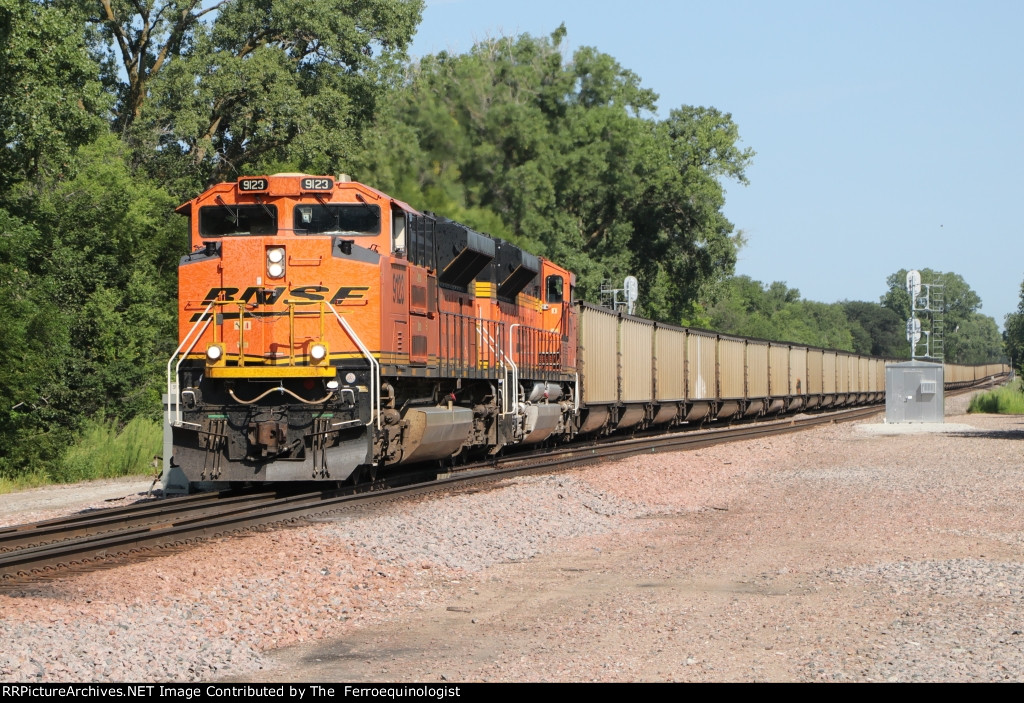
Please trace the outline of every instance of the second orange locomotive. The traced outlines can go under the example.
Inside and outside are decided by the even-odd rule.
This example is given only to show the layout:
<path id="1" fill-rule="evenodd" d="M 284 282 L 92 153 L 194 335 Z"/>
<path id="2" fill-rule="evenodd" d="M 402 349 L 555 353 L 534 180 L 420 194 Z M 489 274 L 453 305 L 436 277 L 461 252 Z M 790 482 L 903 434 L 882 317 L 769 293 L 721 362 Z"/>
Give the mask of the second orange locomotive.
<path id="1" fill-rule="evenodd" d="M 167 366 L 174 467 L 191 486 L 237 482 L 343 480 L 371 475 L 385 465 L 448 458 L 462 452 L 482 454 L 509 445 L 572 435 L 576 388 L 576 314 L 570 300 L 575 277 L 562 267 L 449 220 L 418 211 L 384 193 L 342 177 L 281 174 L 246 178 L 214 186 L 176 210 L 189 218 L 191 251 L 179 264 L 179 348 Z"/>

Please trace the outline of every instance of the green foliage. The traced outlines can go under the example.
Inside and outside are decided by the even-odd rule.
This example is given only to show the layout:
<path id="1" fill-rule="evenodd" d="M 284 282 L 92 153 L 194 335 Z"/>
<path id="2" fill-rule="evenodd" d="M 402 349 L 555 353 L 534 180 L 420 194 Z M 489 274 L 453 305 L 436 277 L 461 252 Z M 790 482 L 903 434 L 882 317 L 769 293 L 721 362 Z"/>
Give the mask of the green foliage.
<path id="1" fill-rule="evenodd" d="M 0 473 L 0 495 L 28 489 L 40 487 L 51 484 L 54 481 L 42 470 L 28 473 L 21 473 L 11 479 Z"/>
<path id="2" fill-rule="evenodd" d="M 6 198 L 11 187 L 23 180 L 62 173 L 75 148 L 95 138 L 105 127 L 101 115 L 109 104 L 99 80 L 97 67 L 88 54 L 79 22 L 66 12 L 32 0 L 0 0 L 0 110 L 0 198 Z"/>
<path id="3" fill-rule="evenodd" d="M 162 423 L 146 418 L 136 417 L 120 430 L 115 420 L 106 420 L 102 418 L 85 423 L 77 442 L 64 453 L 52 474 L 54 481 L 67 483 L 76 481 L 155 473 L 154 462 L 162 447 Z"/>
<path id="4" fill-rule="evenodd" d="M 879 304 L 860 301 L 845 301 L 842 306 L 850 325 L 850 329 L 854 342 L 854 352 L 861 354 L 896 359 L 909 358 L 910 352 L 906 337 L 905 320 L 890 308 L 883 307 Z"/>
<path id="5" fill-rule="evenodd" d="M 730 116 L 711 108 L 681 107 L 662 123 L 651 118 L 657 96 L 610 56 L 587 46 L 576 51 L 570 63 L 563 60 L 564 26 L 547 38 L 524 36 L 479 42 L 467 55 L 431 55 L 412 68 L 404 85 L 390 96 L 366 145 L 371 148 L 353 162 L 359 176 L 414 204 L 428 201 L 439 210 L 566 265 L 577 273 L 581 296 L 595 300 L 602 280 L 637 275 L 645 292 L 640 313 L 677 322 L 693 311 L 692 303 L 701 291 L 732 271 L 738 242 L 720 210 L 724 202 L 723 177 L 746 183 L 745 170 L 754 152 L 738 147 L 738 132 Z"/>
<path id="6" fill-rule="evenodd" d="M 1020 383 L 1016 383 L 989 391 L 979 393 L 972 397 L 968 409 L 968 413 L 1012 414 L 1017 415 L 1024 415 L 1024 394 L 1021 390 Z"/>
<path id="7" fill-rule="evenodd" d="M 105 79 L 116 91 L 115 126 L 129 139 L 149 169 L 184 197 L 208 183 L 260 171 L 263 164 L 290 163 L 309 172 L 334 172 L 354 152 L 362 125 L 371 121 L 377 102 L 419 22 L 422 0 L 227 0 L 209 5 L 196 0 L 159 0 L 151 4 L 111 0 L 94 19 L 95 34 L 94 49 L 105 57 Z M 91 8 L 92 1 L 76 0 Z"/>
<path id="8" fill-rule="evenodd" d="M 24 218 L 0 210 L 0 291 L 9 302 L 0 326 L 5 342 L 0 351 L 0 476 L 9 477 L 51 469 L 84 420 L 105 412 L 127 420 L 139 415 L 154 419 L 159 416 L 162 370 L 175 345 L 176 260 L 186 244 L 184 221 L 168 215 L 176 203 L 164 190 L 131 172 L 125 146 L 113 135 L 105 134 L 70 157 L 65 176 L 36 191 L 24 190 L 16 203 Z"/>
<path id="9" fill-rule="evenodd" d="M 717 301 L 708 308 L 711 328 L 727 333 L 764 339 L 793 342 L 826 348 L 854 351 L 854 341 L 850 326 L 841 304 L 830 304 L 801 300 L 799 290 L 790 288 L 784 282 L 774 282 L 767 286 L 746 276 L 738 276 L 727 280 L 720 292 Z"/>
<path id="10" fill-rule="evenodd" d="M 1003 337 L 1005 352 L 1016 369 L 1020 370 L 1024 364 L 1024 282 L 1021 286 L 1021 296 L 1017 311 L 1009 314 L 1005 317 Z"/>
<path id="11" fill-rule="evenodd" d="M 111 406 L 119 416 L 130 417 L 144 411 L 153 416 L 159 402 L 160 370 L 174 348 L 176 280 L 174 264 L 186 244 L 184 221 L 169 214 L 176 203 L 164 190 L 133 174 L 127 166 L 125 151 L 116 138 L 110 135 L 80 150 L 75 161 L 75 176 L 57 183 L 35 202 L 37 226 L 50 233 L 49 241 L 28 264 L 46 288 L 46 295 L 62 312 L 73 353 L 52 371 L 69 395 L 68 404 L 87 417 Z"/>
<path id="12" fill-rule="evenodd" d="M 906 270 L 888 277 L 889 290 L 882 298 L 881 304 L 853 301 L 829 304 L 801 300 L 798 291 L 778 281 L 766 286 L 743 275 L 729 279 L 716 291 L 716 300 L 705 307 L 708 317 L 706 326 L 733 334 L 800 343 L 895 359 L 909 358 L 910 350 L 906 338 L 905 319 L 909 316 L 910 300 L 904 286 Z M 993 363 L 1004 359 L 1001 342 L 994 320 L 975 311 L 982 301 L 957 274 L 937 274 L 926 269 L 922 273 L 926 282 L 934 280 L 946 280 L 946 360 L 952 363 L 971 364 Z"/>
<path id="13" fill-rule="evenodd" d="M 946 350 L 947 361 L 963 364 L 981 364 L 1007 361 L 1002 337 L 993 318 L 977 313 L 968 317 L 950 330 L 947 323 Z"/>
<path id="14" fill-rule="evenodd" d="M 944 306 L 946 313 L 958 319 L 976 311 L 981 305 L 980 297 L 974 292 L 960 275 L 953 273 L 946 273 L 925 268 L 919 269 L 923 284 L 938 284 L 943 286 Z M 901 269 L 887 278 L 886 283 L 888 289 L 881 299 L 881 304 L 897 313 L 905 321 L 910 315 L 910 296 L 906 289 L 906 281 L 907 269 Z"/>
<path id="15" fill-rule="evenodd" d="M 0 296 L 6 301 L 4 314 L 0 316 L 0 408 L 0 478 L 12 478 L 22 473 L 40 472 L 56 459 L 73 434 L 65 423 L 71 414 L 64 405 L 64 390 L 51 371 L 71 355 L 69 320 L 48 294 L 47 282 L 41 281 L 30 265 L 31 258 L 43 245 L 42 237 L 35 227 L 0 209 Z"/>

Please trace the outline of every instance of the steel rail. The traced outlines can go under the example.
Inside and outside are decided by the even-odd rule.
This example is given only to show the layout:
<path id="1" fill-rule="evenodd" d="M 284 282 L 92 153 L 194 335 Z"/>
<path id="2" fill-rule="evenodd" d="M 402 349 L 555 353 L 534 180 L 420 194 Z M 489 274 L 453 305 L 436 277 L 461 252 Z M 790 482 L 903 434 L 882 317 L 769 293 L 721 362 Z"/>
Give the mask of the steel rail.
<path id="1" fill-rule="evenodd" d="M 88 537 L 167 522 L 173 515 L 213 515 L 229 506 L 240 503 L 266 502 L 277 497 L 275 492 L 256 492 L 227 492 L 200 494 L 163 499 L 154 498 L 129 505 L 95 510 L 33 523 L 14 525 L 0 528 L 0 554 L 16 550 L 77 538 Z"/>
<path id="2" fill-rule="evenodd" d="M 75 538 L 54 544 L 46 544 L 0 554 L 0 579 L 29 576 L 57 568 L 67 567 L 99 560 L 135 554 L 144 549 L 150 550 L 162 547 L 178 547 L 267 524 L 297 520 L 313 508 L 330 505 L 332 498 L 325 501 L 321 492 L 287 497 L 254 505 L 240 505 L 213 515 L 189 515 L 178 520 L 170 516 L 161 523 L 131 527 L 112 533 Z"/>
<path id="3" fill-rule="evenodd" d="M 676 451 L 686 451 L 728 442 L 745 440 L 805 430 L 818 425 L 859 420 L 881 412 L 876 406 L 835 412 L 828 415 L 744 425 L 697 432 L 690 431 L 625 440 L 603 444 L 577 445 L 547 452 L 543 464 L 529 467 L 511 466 L 503 471 L 536 471 L 578 466 L 583 464 L 617 460 L 636 455 Z M 516 462 L 517 458 L 510 457 L 508 463 Z M 455 477 L 459 473 L 453 471 L 451 475 Z"/>

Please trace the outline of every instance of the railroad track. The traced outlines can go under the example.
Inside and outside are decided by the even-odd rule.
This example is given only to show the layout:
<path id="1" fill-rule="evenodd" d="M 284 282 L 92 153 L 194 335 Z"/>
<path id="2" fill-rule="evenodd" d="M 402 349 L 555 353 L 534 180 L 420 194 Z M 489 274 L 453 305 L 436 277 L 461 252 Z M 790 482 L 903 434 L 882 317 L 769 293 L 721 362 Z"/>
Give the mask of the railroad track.
<path id="1" fill-rule="evenodd" d="M 66 568 L 188 545 L 265 525 L 296 520 L 311 508 L 325 505 L 334 496 L 321 492 L 281 496 L 274 493 L 201 495 L 98 511 L 61 520 L 6 528 L 0 535 L 0 579 L 22 578 Z"/>
<path id="2" fill-rule="evenodd" d="M 9 586 L 74 567 L 91 567 L 117 560 L 156 556 L 182 547 L 266 526 L 296 524 L 374 502 L 460 488 L 468 484 L 492 481 L 513 475 L 551 471 L 640 454 L 700 448 L 721 443 L 798 431 L 818 425 L 860 420 L 883 411 L 880 405 L 792 418 L 712 429 L 561 447 L 527 455 L 514 455 L 451 469 L 446 473 L 432 473 L 428 483 L 407 476 L 408 485 L 376 485 L 360 488 L 285 494 L 271 491 L 229 492 L 150 501 L 30 524 L 0 528 L 0 583 Z"/>
<path id="3" fill-rule="evenodd" d="M 190 516 L 197 519 L 239 506 L 251 505 L 256 502 L 273 499 L 274 493 L 248 494 L 250 495 L 202 494 L 177 498 L 144 500 L 127 506 L 97 510 L 35 523 L 0 528 L 0 554 L 30 549 L 83 538 L 97 538 L 102 535 L 126 530 L 154 528 L 173 520 L 183 520 Z"/>

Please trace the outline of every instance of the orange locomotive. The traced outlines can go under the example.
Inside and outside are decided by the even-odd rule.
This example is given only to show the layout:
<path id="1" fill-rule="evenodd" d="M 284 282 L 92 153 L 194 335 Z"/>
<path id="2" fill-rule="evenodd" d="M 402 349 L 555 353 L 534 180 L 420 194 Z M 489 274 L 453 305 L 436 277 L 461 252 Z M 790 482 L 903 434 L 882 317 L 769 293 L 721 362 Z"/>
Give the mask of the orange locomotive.
<path id="1" fill-rule="evenodd" d="M 280 173 L 216 185 L 176 210 L 189 218 L 191 251 L 179 264 L 179 347 L 168 365 L 169 417 L 173 442 L 171 472 L 190 487 L 239 482 L 284 481 L 340 481 L 372 476 L 383 466 L 497 451 L 507 444 L 533 443 L 574 434 L 577 405 L 576 311 L 570 303 L 575 276 L 563 268 L 445 218 L 423 213 L 370 187 L 341 178 Z"/>

